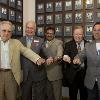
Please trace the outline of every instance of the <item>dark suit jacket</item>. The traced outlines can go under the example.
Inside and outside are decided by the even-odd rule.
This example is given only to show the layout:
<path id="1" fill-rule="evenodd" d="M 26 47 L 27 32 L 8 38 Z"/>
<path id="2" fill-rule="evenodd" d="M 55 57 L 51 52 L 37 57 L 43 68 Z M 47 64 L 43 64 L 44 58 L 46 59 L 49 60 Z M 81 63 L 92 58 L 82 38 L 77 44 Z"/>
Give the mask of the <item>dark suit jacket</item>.
<path id="1" fill-rule="evenodd" d="M 67 86 L 68 85 L 69 86 L 74 80 L 77 73 L 78 71 L 78 74 L 80 70 L 81 71 L 80 76 L 81 77 L 84 79 L 86 70 L 87 65 L 86 67 L 86 60 L 85 63 L 84 69 L 80 69 L 80 66 L 79 65 L 75 65 L 71 62 L 70 64 L 65 62 L 63 62 L 63 85 Z M 72 61 L 73 61 L 73 59 L 78 53 L 77 46 L 74 40 L 72 40 L 68 42 L 65 44 L 64 53 L 64 55 L 69 55 L 70 56 Z M 88 42 L 84 40 L 84 43 Z"/>
<path id="2" fill-rule="evenodd" d="M 34 81 L 39 81 L 45 79 L 47 75 L 46 76 L 46 71 L 44 66 L 43 65 L 39 66 L 38 66 L 23 56 L 21 56 L 21 64 L 23 71 L 23 81 L 24 81 L 28 80 L 26 79 Z M 31 46 L 31 50 L 37 53 L 38 54 L 42 53 L 41 52 L 43 41 L 41 38 L 34 36 L 33 39 Z M 24 46 L 26 46 L 27 45 L 26 40 L 26 36 L 25 36 L 23 37 L 22 37 L 20 41 L 21 41 Z"/>

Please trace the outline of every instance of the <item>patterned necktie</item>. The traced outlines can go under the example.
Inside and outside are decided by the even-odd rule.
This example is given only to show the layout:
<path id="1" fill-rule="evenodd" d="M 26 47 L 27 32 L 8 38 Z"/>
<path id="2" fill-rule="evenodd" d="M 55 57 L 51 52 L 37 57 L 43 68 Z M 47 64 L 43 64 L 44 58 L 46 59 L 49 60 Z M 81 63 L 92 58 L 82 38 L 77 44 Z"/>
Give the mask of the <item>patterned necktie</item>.
<path id="1" fill-rule="evenodd" d="M 77 48 L 79 53 L 80 51 L 81 53 L 81 47 L 79 42 Z"/>
<path id="2" fill-rule="evenodd" d="M 27 43 L 27 47 L 30 48 L 31 48 L 32 39 L 30 38 L 28 38 Z"/>

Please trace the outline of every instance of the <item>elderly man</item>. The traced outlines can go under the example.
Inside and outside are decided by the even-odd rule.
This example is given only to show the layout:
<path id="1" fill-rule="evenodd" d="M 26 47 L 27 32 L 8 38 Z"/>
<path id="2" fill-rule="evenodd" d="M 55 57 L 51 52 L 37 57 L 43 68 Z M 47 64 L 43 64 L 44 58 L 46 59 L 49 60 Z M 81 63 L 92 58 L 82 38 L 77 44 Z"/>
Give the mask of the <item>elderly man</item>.
<path id="1" fill-rule="evenodd" d="M 25 47 L 24 47 L 20 41 L 15 39 L 11 39 L 13 28 L 14 28 L 11 22 L 7 21 L 1 21 L 0 24 L 0 34 L 1 38 L 0 43 L 0 55 L 1 60 L 0 65 L 1 63 L 0 68 L 0 100 L 3 100 L 3 97 L 6 96 L 6 99 L 9 100 L 16 100 L 17 96 L 17 91 L 18 85 L 20 85 L 21 79 L 21 75 L 20 58 L 20 54 L 24 55 L 26 57 L 32 61 L 33 62 L 39 65 L 43 64 L 46 61 L 43 59 L 38 55 L 36 53 Z"/>

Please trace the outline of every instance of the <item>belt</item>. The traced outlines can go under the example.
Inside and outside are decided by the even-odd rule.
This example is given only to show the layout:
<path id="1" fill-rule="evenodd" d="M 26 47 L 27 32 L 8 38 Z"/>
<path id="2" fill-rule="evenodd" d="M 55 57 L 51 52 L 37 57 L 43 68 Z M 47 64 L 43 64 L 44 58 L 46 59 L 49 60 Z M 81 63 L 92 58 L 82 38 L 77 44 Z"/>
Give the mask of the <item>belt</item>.
<path id="1" fill-rule="evenodd" d="M 7 72 L 7 71 L 11 71 L 11 69 L 6 69 L 0 68 L 0 71 Z"/>

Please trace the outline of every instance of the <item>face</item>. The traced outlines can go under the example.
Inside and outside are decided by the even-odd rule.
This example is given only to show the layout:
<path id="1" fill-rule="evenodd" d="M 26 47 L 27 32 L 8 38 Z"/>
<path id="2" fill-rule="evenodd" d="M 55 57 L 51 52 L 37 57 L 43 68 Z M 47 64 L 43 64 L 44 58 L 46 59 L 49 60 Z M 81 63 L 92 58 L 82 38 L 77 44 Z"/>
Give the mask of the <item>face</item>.
<path id="1" fill-rule="evenodd" d="M 31 22 L 30 22 L 26 24 L 26 35 L 31 36 L 35 35 L 36 28 L 35 23 Z"/>
<path id="2" fill-rule="evenodd" d="M 73 35 L 75 42 L 79 43 L 83 40 L 84 36 L 83 31 L 82 29 L 75 29 Z"/>
<path id="3" fill-rule="evenodd" d="M 54 31 L 50 29 L 51 30 L 47 30 L 47 32 L 45 34 L 46 39 L 49 41 L 53 40 L 55 35 L 54 36 Z"/>
<path id="4" fill-rule="evenodd" d="M 94 26 L 93 30 L 93 34 L 94 38 L 96 41 L 100 41 L 100 25 L 98 24 Z"/>
<path id="5" fill-rule="evenodd" d="M 6 41 L 10 39 L 12 35 L 12 29 L 10 25 L 8 24 L 4 24 L 0 26 L 1 30 L 0 29 L 0 34 L 2 41 L 6 42 Z"/>

